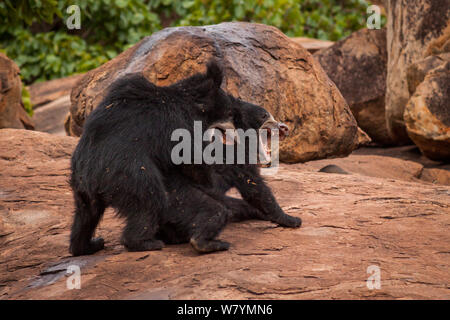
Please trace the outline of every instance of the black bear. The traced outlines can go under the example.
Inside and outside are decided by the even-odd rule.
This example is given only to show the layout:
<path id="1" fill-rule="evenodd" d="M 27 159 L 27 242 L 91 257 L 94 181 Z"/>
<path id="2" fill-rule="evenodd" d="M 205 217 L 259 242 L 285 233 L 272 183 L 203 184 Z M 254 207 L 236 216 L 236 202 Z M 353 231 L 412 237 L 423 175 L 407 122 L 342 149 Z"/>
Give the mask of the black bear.
<path id="1" fill-rule="evenodd" d="M 209 252 L 228 249 L 229 244 L 215 239 L 227 222 L 253 218 L 269 220 L 288 227 L 300 227 L 301 219 L 286 215 L 278 205 L 273 195 L 262 179 L 255 164 L 232 165 L 174 164 L 171 158 L 171 151 L 176 143 L 170 139 L 174 130 L 182 128 L 193 134 L 195 121 L 200 121 L 204 129 L 215 128 L 221 130 L 237 128 L 249 128 L 258 129 L 269 122 L 273 125 L 273 119 L 267 111 L 260 107 L 240 101 L 227 94 L 220 88 L 223 76 L 221 69 L 215 61 L 208 63 L 206 74 L 198 74 L 167 87 L 155 86 L 139 74 L 131 74 L 113 83 L 104 99 L 86 120 L 82 135 L 72 157 L 70 183 L 73 191 L 76 209 L 71 235 L 70 252 L 74 255 L 91 254 L 105 247 L 103 238 L 92 238 L 106 207 L 114 207 L 119 215 L 127 219 L 121 241 L 129 251 L 140 251 L 161 249 L 165 243 L 190 242 L 198 252 Z M 225 191 L 234 186 L 241 192 L 244 200 L 225 197 Z M 287 133 L 287 126 L 277 124 L 282 134 Z"/>

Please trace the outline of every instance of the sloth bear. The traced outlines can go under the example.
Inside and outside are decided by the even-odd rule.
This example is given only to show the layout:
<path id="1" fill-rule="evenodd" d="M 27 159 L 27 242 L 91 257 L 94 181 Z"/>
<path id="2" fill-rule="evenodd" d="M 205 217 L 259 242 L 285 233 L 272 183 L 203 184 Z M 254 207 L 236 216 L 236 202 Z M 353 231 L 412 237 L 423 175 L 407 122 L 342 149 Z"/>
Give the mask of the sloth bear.
<path id="1" fill-rule="evenodd" d="M 70 252 L 74 255 L 92 254 L 104 248 L 104 239 L 92 237 L 106 207 L 113 207 L 119 216 L 127 218 L 121 241 L 129 251 L 160 250 L 165 244 L 189 242 L 199 252 L 210 252 L 229 249 L 229 243 L 214 239 L 228 222 L 254 218 L 272 221 L 285 227 L 298 227 L 302 224 L 299 218 L 286 215 L 278 205 L 271 191 L 260 176 L 257 164 L 174 164 L 171 158 L 171 152 L 176 143 L 171 140 L 171 134 L 180 127 L 193 134 L 195 121 L 201 121 L 203 128 L 223 130 L 238 128 L 244 129 L 265 127 L 280 130 L 280 139 L 288 133 L 288 126 L 274 121 L 272 116 L 263 108 L 239 100 L 227 94 L 220 88 L 223 77 L 222 69 L 214 60 L 208 63 L 206 74 L 198 74 L 167 87 L 156 87 L 140 74 L 130 74 L 114 82 L 102 102 L 87 118 L 82 135 L 72 157 L 70 184 L 72 188 L 76 207 L 70 240 Z M 242 195 L 243 200 L 229 197 L 224 194 L 232 187 L 236 187 Z M 209 142 L 202 142 L 202 148 Z"/>

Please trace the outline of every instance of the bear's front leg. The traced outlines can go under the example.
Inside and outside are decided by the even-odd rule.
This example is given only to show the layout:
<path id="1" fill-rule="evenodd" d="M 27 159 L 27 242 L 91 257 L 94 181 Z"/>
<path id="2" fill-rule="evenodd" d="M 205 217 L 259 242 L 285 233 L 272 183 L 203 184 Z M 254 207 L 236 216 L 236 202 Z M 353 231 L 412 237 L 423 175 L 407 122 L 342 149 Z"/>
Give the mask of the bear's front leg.
<path id="1" fill-rule="evenodd" d="M 272 192 L 259 174 L 257 166 L 247 166 L 242 168 L 238 168 L 234 170 L 233 184 L 239 191 L 245 201 L 255 208 L 258 209 L 257 214 L 254 218 L 271 221 L 280 225 L 280 226 L 296 228 L 300 227 L 302 222 L 300 218 L 287 215 L 278 204 Z"/>

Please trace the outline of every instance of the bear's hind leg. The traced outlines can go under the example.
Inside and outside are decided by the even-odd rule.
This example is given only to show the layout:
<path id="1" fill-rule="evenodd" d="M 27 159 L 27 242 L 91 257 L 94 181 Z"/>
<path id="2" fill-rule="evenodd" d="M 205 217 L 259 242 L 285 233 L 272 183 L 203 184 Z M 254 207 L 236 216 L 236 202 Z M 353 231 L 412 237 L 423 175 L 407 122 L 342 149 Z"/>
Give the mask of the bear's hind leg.
<path id="1" fill-rule="evenodd" d="M 93 199 L 95 200 L 90 199 L 84 194 L 78 192 L 74 192 L 75 205 L 76 207 L 74 221 L 72 226 L 69 251 L 75 256 L 92 254 L 104 248 L 104 240 L 101 238 L 92 238 L 95 230 L 104 212 L 105 208 L 104 204 L 99 200 Z"/>
<path id="2" fill-rule="evenodd" d="M 158 230 L 161 218 L 167 211 L 168 204 L 165 188 L 161 181 L 161 177 L 156 167 L 149 162 L 144 168 L 149 168 L 145 170 L 139 169 L 129 173 L 127 183 L 121 193 L 118 193 L 114 201 L 114 207 L 117 208 L 120 215 L 126 218 L 126 225 L 124 229 L 121 242 L 126 247 L 128 251 L 142 251 L 159 250 L 164 247 L 164 243 L 155 237 Z"/>
<path id="3" fill-rule="evenodd" d="M 155 235 L 158 230 L 159 224 L 158 212 L 145 208 L 137 211 L 127 216 L 127 223 L 123 232 L 122 241 L 123 245 L 127 248 L 128 251 L 144 251 L 159 250 L 164 247 L 164 243 L 160 240 L 155 239 Z"/>

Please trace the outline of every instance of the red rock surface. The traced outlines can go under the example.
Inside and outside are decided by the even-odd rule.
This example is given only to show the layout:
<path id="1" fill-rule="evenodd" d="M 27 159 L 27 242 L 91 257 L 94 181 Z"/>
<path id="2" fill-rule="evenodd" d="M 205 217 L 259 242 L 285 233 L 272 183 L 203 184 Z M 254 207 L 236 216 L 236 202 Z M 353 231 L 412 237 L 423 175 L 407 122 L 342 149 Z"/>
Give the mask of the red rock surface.
<path id="1" fill-rule="evenodd" d="M 65 136 L 66 134 L 64 126 L 64 122 L 68 114 L 70 106 L 70 95 L 63 95 L 57 99 L 34 110 L 33 118 L 32 118 L 35 123 L 35 130 Z"/>
<path id="2" fill-rule="evenodd" d="M 52 102 L 64 96 L 70 95 L 70 93 L 75 84 L 83 77 L 83 73 L 70 76 L 66 77 L 43 82 L 38 82 L 34 83 L 28 87 L 29 92 L 31 101 L 33 108 L 39 108 L 39 107 Z"/>
<path id="3" fill-rule="evenodd" d="M 295 37 L 291 39 L 301 45 L 311 53 L 315 53 L 319 50 L 327 48 L 333 45 L 335 43 L 331 41 L 330 41 L 311 38 L 305 37 Z"/>
<path id="4" fill-rule="evenodd" d="M 78 139 L 22 130 L 3 129 L 0 135 L 0 299 L 228 299 L 450 299 L 450 259 L 448 227 L 450 223 L 450 187 L 388 178 L 378 178 L 355 173 L 346 175 L 316 172 L 301 165 L 283 165 L 277 175 L 269 179 L 269 183 L 284 210 L 292 215 L 302 217 L 304 224 L 300 229 L 285 229 L 263 221 L 252 221 L 230 224 L 219 237 L 232 243 L 229 251 L 199 256 L 188 244 L 168 246 L 161 251 L 129 253 L 119 244 L 121 221 L 108 210 L 97 232 L 106 239 L 106 249 L 91 256 L 73 258 L 68 255 L 68 240 L 73 208 L 71 193 L 67 183 L 70 155 Z M 68 290 L 66 286 L 66 268 L 73 263 L 81 266 L 81 290 Z M 381 268 L 381 290 L 370 290 L 366 287 L 367 269 L 372 264 Z M 384 157 L 386 165 L 390 166 L 389 157 Z M 339 159 L 333 159 L 334 163 L 343 166 Z M 367 163 L 374 162 L 368 154 Z"/>

